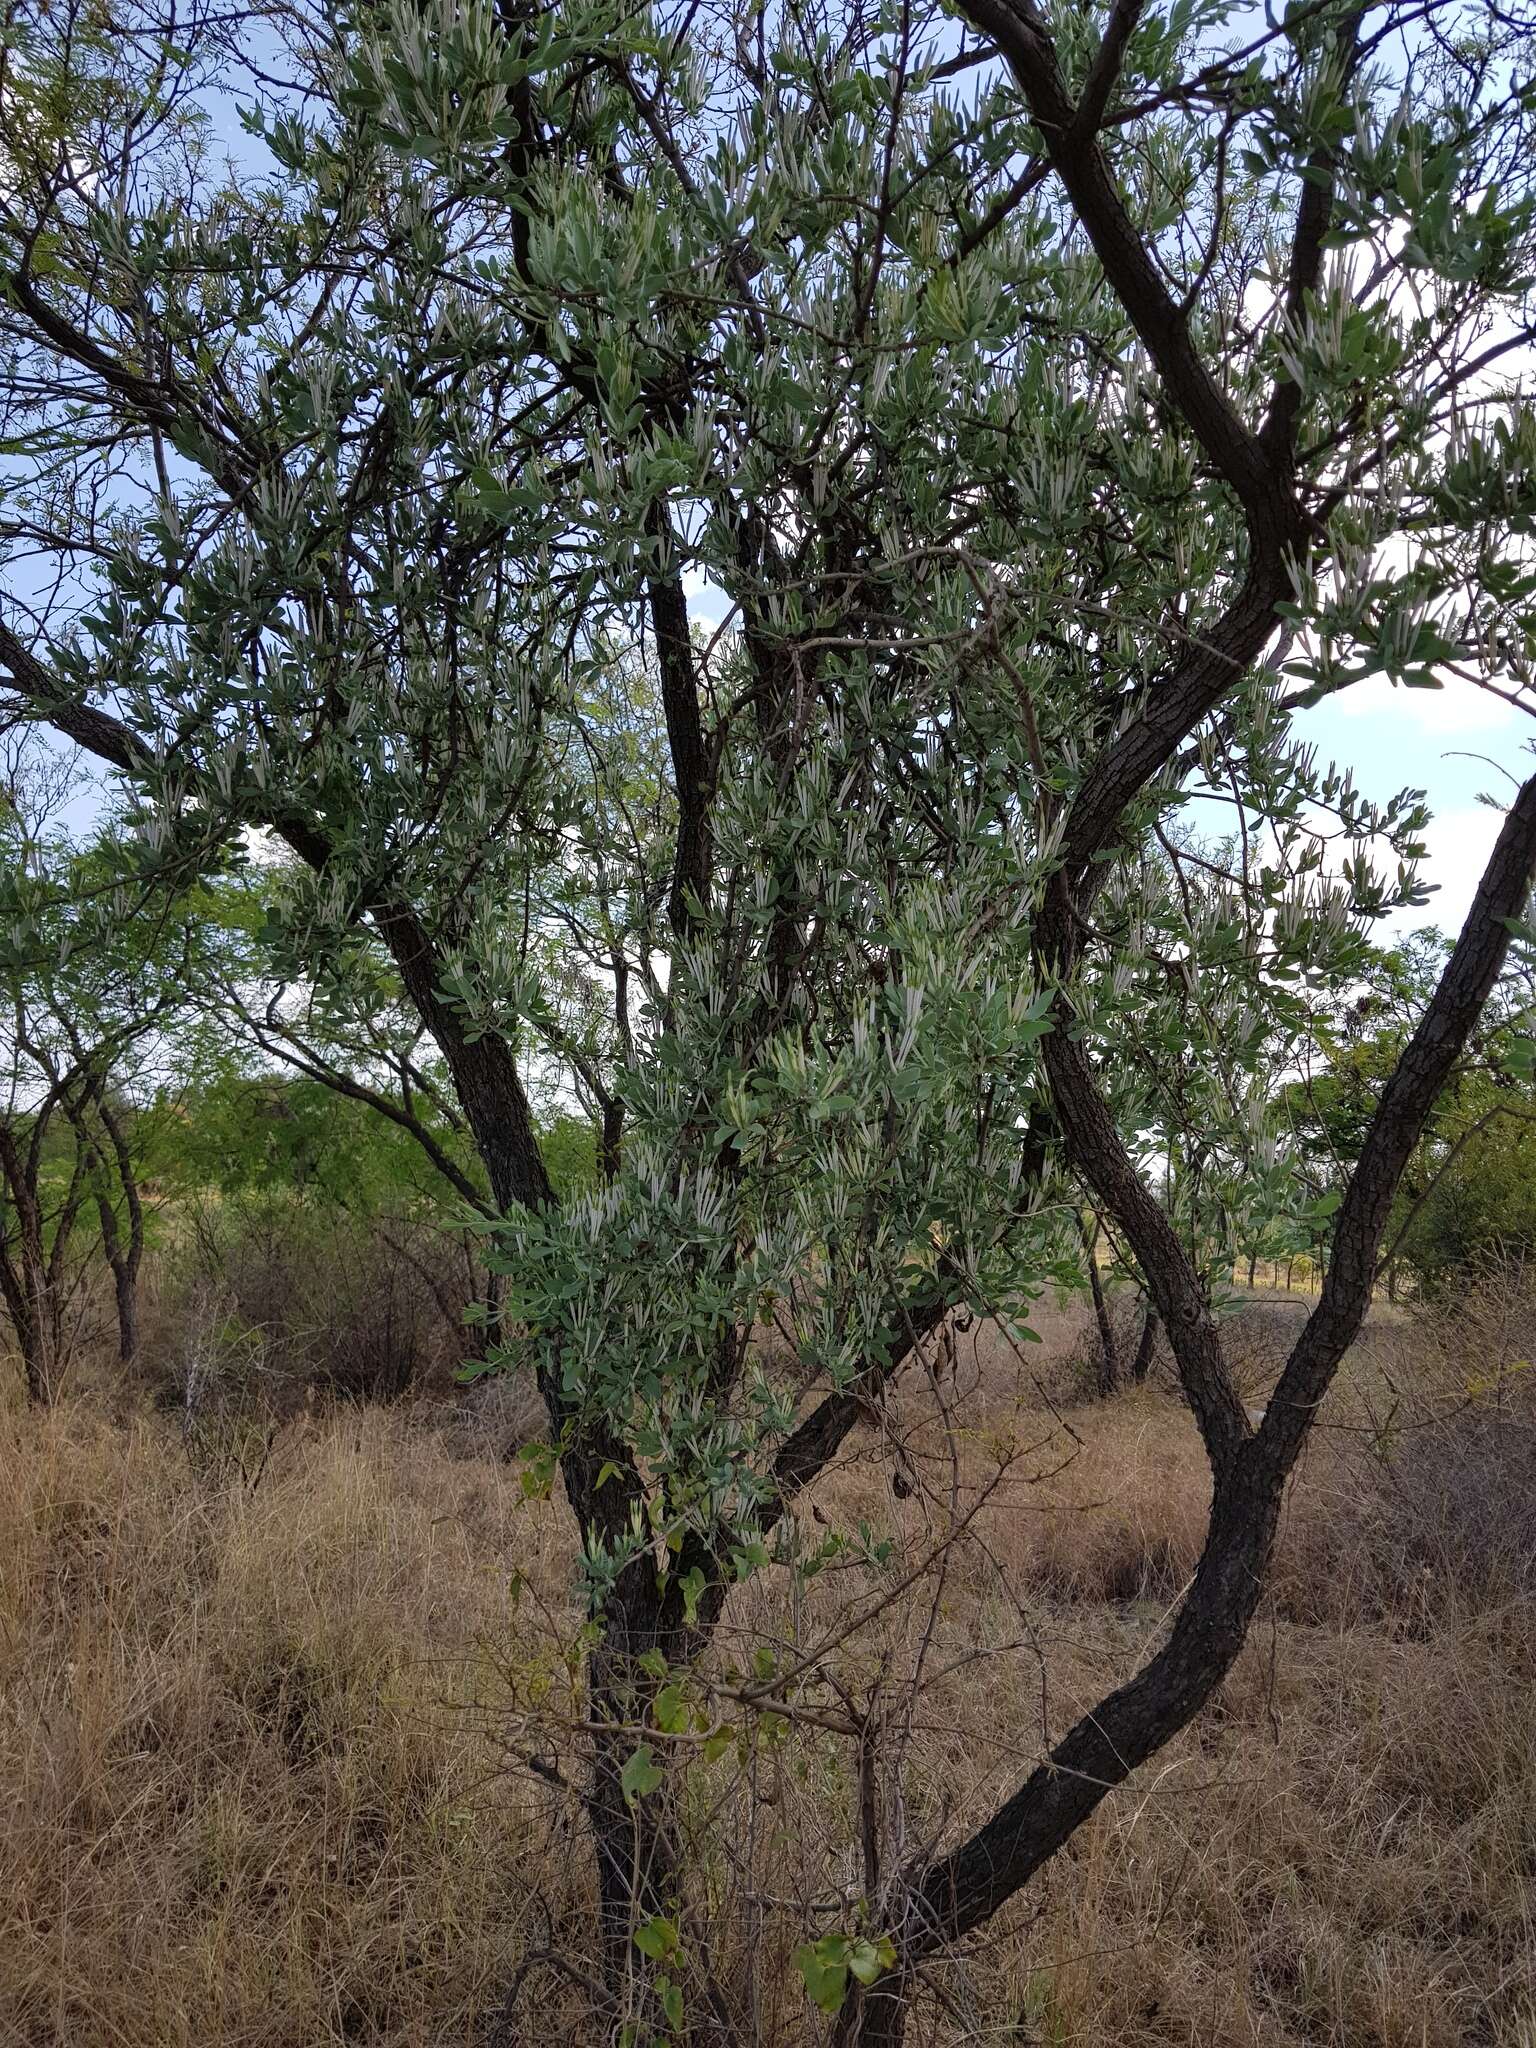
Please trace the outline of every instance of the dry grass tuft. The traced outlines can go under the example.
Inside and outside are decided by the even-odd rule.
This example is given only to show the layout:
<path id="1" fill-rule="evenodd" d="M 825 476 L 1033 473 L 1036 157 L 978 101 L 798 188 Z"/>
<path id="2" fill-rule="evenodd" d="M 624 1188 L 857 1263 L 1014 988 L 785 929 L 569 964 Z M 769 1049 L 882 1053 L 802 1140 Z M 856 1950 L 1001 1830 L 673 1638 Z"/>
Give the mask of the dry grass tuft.
<path id="1" fill-rule="evenodd" d="M 557 1505 L 523 1501 L 516 1471 L 425 1411 L 344 1409 L 288 1425 L 254 1488 L 236 1465 L 194 1471 L 173 1417 L 83 1392 L 53 1412 L 0 1419 L 0 2040 L 6 2048 L 489 2048 L 500 1999 L 520 1960 L 551 1945 L 580 1961 L 588 1917 L 586 1864 L 568 1800 L 519 1761 L 530 1748 L 560 1768 L 569 1757 L 570 1538 Z M 1098 2048 L 1529 2048 L 1536 2039 L 1536 1609 L 1530 1572 L 1533 1409 L 1518 1317 L 1477 1327 L 1474 1369 L 1451 1321 L 1429 1328 L 1383 1313 L 1352 1361 L 1288 1507 L 1272 1598 L 1215 1707 L 1104 1807 L 1034 1892 L 931 1984 L 912 2041 Z M 812 1651 L 851 1701 L 902 1703 L 914 1669 L 924 1682 L 893 1724 L 881 1819 L 911 1845 L 976 1820 L 1153 1641 L 1198 1558 L 1209 1486 L 1193 1426 L 1166 1385 L 1063 1406 L 1069 1320 L 1022 1358 L 987 1329 L 959 1334 L 933 1377 L 890 1405 L 899 1461 L 866 1453 L 823 1482 L 807 1512 L 890 1539 L 889 1553 L 837 1565 L 794 1600 L 771 1573 L 732 1596 L 714 1676 L 763 1645 Z M 688 1772 L 684 1811 L 702 1846 L 690 1911 L 713 1931 L 745 2045 L 806 2048 L 825 2037 L 789 1963 L 806 1927 L 836 1926 L 862 1894 L 854 1760 L 841 1738 L 805 1723 Z M 506 2042 L 596 2042 L 572 1988 L 549 1970 L 529 1978 Z M 1262 1399 L 1283 1303 L 1245 1335 L 1248 1376 Z M 941 1566 L 913 1579 L 952 1521 L 976 1509 Z"/>

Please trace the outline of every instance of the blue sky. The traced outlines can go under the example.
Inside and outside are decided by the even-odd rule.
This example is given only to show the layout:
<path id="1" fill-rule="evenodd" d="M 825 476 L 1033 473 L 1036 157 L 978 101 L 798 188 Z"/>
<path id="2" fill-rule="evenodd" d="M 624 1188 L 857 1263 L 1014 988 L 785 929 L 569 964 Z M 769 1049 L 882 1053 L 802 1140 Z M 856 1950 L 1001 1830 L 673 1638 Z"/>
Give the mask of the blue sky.
<path id="1" fill-rule="evenodd" d="M 1407 691 L 1377 677 L 1299 715 L 1297 731 L 1316 744 L 1320 753 L 1352 769 L 1361 794 L 1381 801 L 1407 785 L 1425 790 L 1435 815 L 1428 834 L 1424 878 L 1438 889 L 1427 906 L 1402 918 L 1404 924 L 1435 924 L 1452 933 L 1458 930 L 1501 822 L 1499 813 L 1478 801 L 1485 791 L 1505 805 L 1514 793 L 1511 776 L 1521 779 L 1531 771 L 1526 746 L 1536 738 L 1536 721 L 1466 683 L 1451 680 L 1439 691 Z"/>

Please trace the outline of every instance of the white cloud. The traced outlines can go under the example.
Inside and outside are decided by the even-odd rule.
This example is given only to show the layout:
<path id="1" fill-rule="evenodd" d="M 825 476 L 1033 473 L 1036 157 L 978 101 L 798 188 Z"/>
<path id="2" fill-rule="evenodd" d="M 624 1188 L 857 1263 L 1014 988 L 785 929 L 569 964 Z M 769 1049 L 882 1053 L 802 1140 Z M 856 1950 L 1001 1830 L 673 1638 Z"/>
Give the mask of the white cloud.
<path id="1" fill-rule="evenodd" d="M 1406 928 L 1435 924 L 1452 936 L 1458 933 L 1503 820 L 1501 813 L 1487 806 L 1474 804 L 1447 809 L 1434 817 L 1424 835 L 1427 852 L 1421 867 L 1422 877 L 1437 888 L 1425 906 L 1402 915 L 1398 922 Z"/>
<path id="2" fill-rule="evenodd" d="M 725 594 L 715 582 L 697 569 L 686 568 L 682 578 L 684 593 L 688 601 L 690 615 L 696 622 L 708 626 L 717 625 L 724 616 L 729 606 Z"/>
<path id="3" fill-rule="evenodd" d="M 1393 684 L 1385 675 L 1378 675 L 1344 690 L 1325 701 L 1341 717 L 1353 720 L 1371 718 L 1413 728 L 1427 737 L 1455 739 L 1474 736 L 1483 738 L 1529 724 L 1513 706 L 1461 679 L 1449 679 L 1441 690 L 1411 689 Z"/>

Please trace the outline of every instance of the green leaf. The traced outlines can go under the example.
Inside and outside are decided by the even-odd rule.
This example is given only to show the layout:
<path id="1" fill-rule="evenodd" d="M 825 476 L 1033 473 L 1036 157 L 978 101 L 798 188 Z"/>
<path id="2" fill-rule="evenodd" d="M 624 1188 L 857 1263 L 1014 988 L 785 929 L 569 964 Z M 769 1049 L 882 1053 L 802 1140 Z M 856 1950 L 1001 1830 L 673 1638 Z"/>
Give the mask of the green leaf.
<path id="1" fill-rule="evenodd" d="M 664 1780 L 664 1771 L 654 1763 L 652 1747 L 641 1743 L 626 1762 L 620 1777 L 621 1790 L 626 1801 L 630 1806 L 657 1790 Z"/>
<path id="2" fill-rule="evenodd" d="M 691 1625 L 697 1621 L 699 1601 L 706 1588 L 707 1582 L 701 1567 L 695 1566 L 682 1575 L 678 1583 L 683 1596 L 686 1623 Z"/>
<path id="3" fill-rule="evenodd" d="M 636 1946 L 649 1960 L 666 1961 L 679 1951 L 681 1940 L 680 1931 L 675 1922 L 662 1916 L 654 1916 L 638 1928 L 633 1937 Z"/>
<path id="4" fill-rule="evenodd" d="M 829 1940 L 803 1945 L 794 1952 L 792 1960 L 804 1982 L 807 1993 L 819 2010 L 829 2015 L 836 2015 L 846 2000 L 849 1977 L 848 1969 L 839 1952 L 835 1957 L 828 1957 Z M 839 1943 L 841 1938 L 833 1937 L 831 1943 Z"/>
<path id="5" fill-rule="evenodd" d="M 668 1733 L 677 1733 L 687 1725 L 689 1713 L 683 1687 L 675 1682 L 664 1687 L 657 1697 L 653 1709 L 655 1719 L 659 1728 Z"/>
<path id="6" fill-rule="evenodd" d="M 861 1984 L 870 1985 L 883 1973 L 894 1966 L 896 1959 L 895 1946 L 887 1936 L 877 1941 L 861 1938 L 850 1943 L 847 1952 L 847 1963 L 852 1974 Z"/>

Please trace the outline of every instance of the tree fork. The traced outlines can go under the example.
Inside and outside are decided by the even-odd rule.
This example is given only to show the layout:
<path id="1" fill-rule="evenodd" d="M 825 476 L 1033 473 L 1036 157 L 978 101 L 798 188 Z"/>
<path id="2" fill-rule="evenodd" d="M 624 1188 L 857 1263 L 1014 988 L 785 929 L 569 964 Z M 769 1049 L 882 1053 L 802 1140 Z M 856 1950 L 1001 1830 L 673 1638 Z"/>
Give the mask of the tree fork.
<path id="1" fill-rule="evenodd" d="M 1381 1099 L 1341 1207 L 1335 1253 L 1320 1300 L 1299 1336 L 1257 1433 L 1247 1426 L 1196 1274 L 1161 1210 L 1128 1196 L 1135 1171 L 1104 1108 L 1087 1054 L 1060 1028 L 1045 1042 L 1053 1093 L 1073 1162 L 1134 1245 L 1169 1331 L 1186 1394 L 1202 1423 L 1213 1468 L 1213 1502 L 1203 1556 L 1165 1644 L 1140 1672 L 1090 1710 L 986 1823 L 949 1854 L 912 1873 L 898 1968 L 869 1992 L 855 1997 L 838 2048 L 901 2048 L 914 1968 L 926 1956 L 983 1925 L 1014 1896 L 1119 1784 L 1196 1716 L 1239 1655 L 1263 1591 L 1285 1488 L 1324 1395 L 1368 1308 L 1376 1256 L 1399 1180 L 1430 1111 L 1491 992 L 1536 877 L 1536 780 L 1531 777 L 1507 815 L 1454 951 Z M 1230 1404 L 1237 1409 L 1237 1435 L 1229 1433 Z"/>

